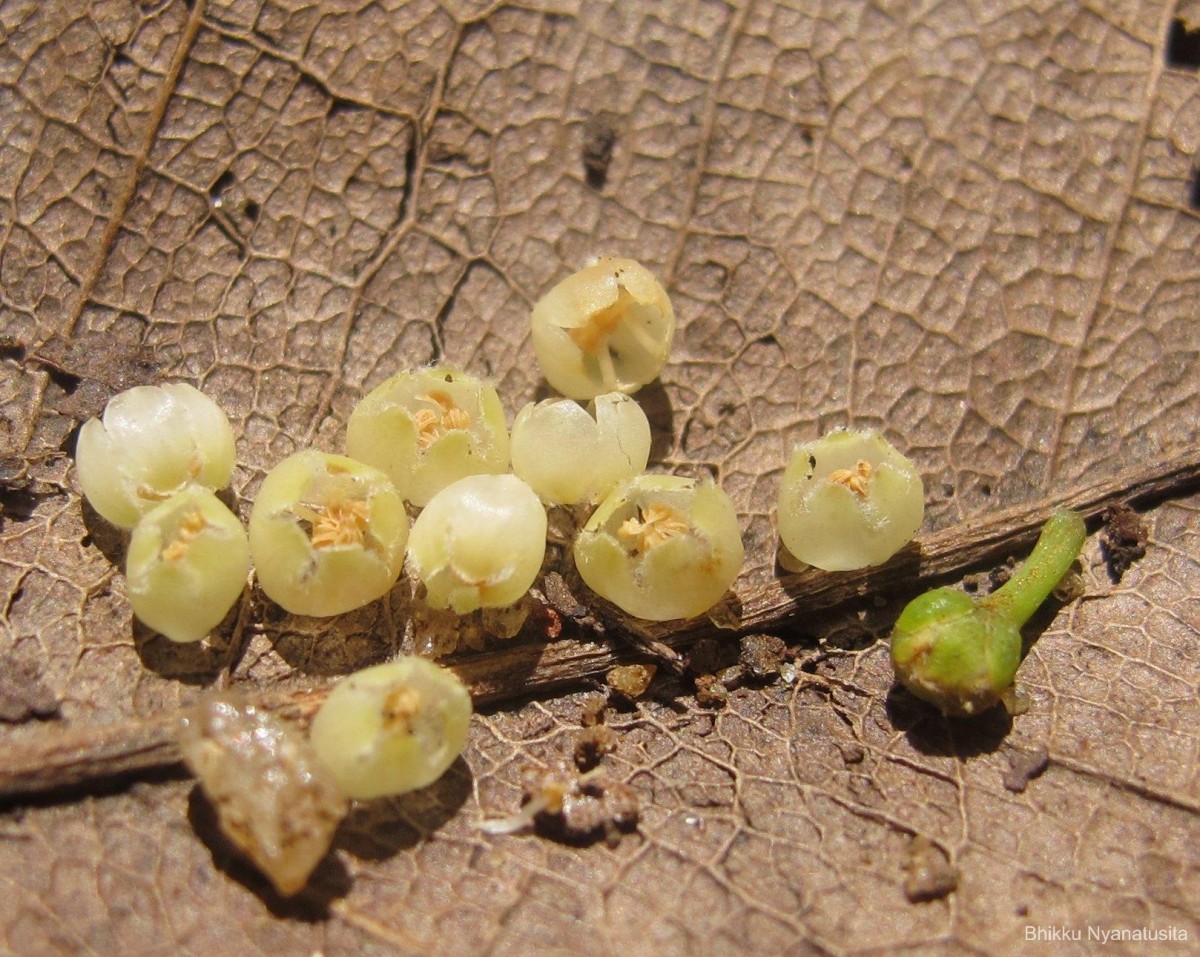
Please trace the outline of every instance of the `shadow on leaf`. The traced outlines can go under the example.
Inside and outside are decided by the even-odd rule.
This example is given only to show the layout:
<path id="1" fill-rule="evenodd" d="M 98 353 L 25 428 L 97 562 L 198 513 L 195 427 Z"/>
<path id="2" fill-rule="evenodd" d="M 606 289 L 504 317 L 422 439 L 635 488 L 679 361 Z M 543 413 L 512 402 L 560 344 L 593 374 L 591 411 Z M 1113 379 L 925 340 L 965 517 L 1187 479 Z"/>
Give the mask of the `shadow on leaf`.
<path id="1" fill-rule="evenodd" d="M 380 861 L 388 859 L 426 839 L 457 814 L 473 790 L 473 778 L 469 767 L 460 756 L 439 780 L 420 790 L 389 798 L 381 798 L 357 804 L 343 822 L 335 839 L 335 846 L 362 860 Z"/>
<path id="2" fill-rule="evenodd" d="M 402 602 L 401 588 L 394 588 L 388 595 L 361 608 L 330 618 L 319 618 L 288 614 L 263 596 L 264 625 L 275 651 L 296 671 L 313 677 L 339 677 L 388 660 L 398 653 L 402 636 L 394 623 L 408 618 L 407 611 L 389 602 Z"/>
<path id="3" fill-rule="evenodd" d="M 932 706 L 920 701 L 899 685 L 894 685 L 888 694 L 885 706 L 890 721 L 896 729 L 903 732 L 914 749 L 923 754 L 933 756 L 967 758 L 995 752 L 1002 744 L 1012 728 L 1012 718 L 1003 707 L 997 706 L 971 718 L 948 718 Z"/>
<path id="4" fill-rule="evenodd" d="M 161 677 L 196 686 L 209 686 L 220 671 L 227 666 L 237 651 L 234 647 L 236 625 L 245 595 L 233 606 L 222 621 L 206 640 L 183 643 L 172 641 L 140 623 L 136 618 L 132 619 L 132 638 L 136 652 L 143 666 Z"/>
<path id="5" fill-rule="evenodd" d="M 117 528 L 100 516 L 86 499 L 80 499 L 83 522 L 85 527 L 88 544 L 97 548 L 108 562 L 116 568 L 123 569 L 129 542 L 129 534 Z"/>

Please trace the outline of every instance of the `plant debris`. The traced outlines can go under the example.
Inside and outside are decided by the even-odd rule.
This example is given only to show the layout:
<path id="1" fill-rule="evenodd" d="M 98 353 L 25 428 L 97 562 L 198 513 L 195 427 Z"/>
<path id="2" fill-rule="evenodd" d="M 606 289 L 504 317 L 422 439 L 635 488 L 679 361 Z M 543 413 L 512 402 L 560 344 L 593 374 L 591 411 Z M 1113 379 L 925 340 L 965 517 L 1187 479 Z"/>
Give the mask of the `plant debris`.
<path id="1" fill-rule="evenodd" d="M 1105 509 L 1102 515 L 1104 527 L 1100 537 L 1100 546 L 1111 580 L 1115 583 L 1119 583 L 1132 564 L 1145 556 L 1149 532 L 1145 522 L 1138 513 L 1125 503 L 1118 503 Z"/>
<path id="2" fill-rule="evenodd" d="M 1015 717 L 1027 713 L 1032 703 L 1030 696 L 1023 686 L 1018 681 L 1013 684 L 1001 694 L 1001 702 L 1009 715 Z"/>
<path id="3" fill-rule="evenodd" d="M 549 767 L 528 766 L 521 772 L 524 791 L 521 810 L 508 817 L 484 821 L 477 826 L 486 833 L 497 835 L 515 833 L 532 825 L 544 836 L 574 844 L 585 844 L 602 837 L 611 845 L 619 841 L 621 834 L 636 827 L 640 814 L 636 792 L 627 785 L 611 781 L 599 767 L 581 774 L 567 762 Z"/>
<path id="4" fill-rule="evenodd" d="M 614 752 L 618 746 L 618 734 L 605 724 L 595 724 L 576 733 L 573 755 L 574 762 L 579 771 L 588 771 L 596 766 L 604 755 Z"/>
<path id="5" fill-rule="evenodd" d="M 1078 561 L 1055 587 L 1052 592 L 1053 599 L 1062 604 L 1068 604 L 1083 596 L 1086 592 L 1086 587 Z"/>
<path id="6" fill-rule="evenodd" d="M 923 835 L 917 835 L 910 842 L 904 864 L 906 875 L 904 882 L 904 894 L 911 903 L 928 902 L 946 897 L 957 888 L 959 876 L 957 868 L 950 863 L 943 851 Z"/>
<path id="7" fill-rule="evenodd" d="M 571 841 L 587 841 L 602 835 L 608 842 L 619 838 L 620 833 L 636 825 L 640 815 L 636 793 L 628 785 L 612 782 L 598 768 L 581 775 L 566 768 L 549 770 L 527 769 L 523 777 L 527 802 L 548 798 L 547 806 L 537 814 L 537 825 L 548 833 Z"/>
<path id="8" fill-rule="evenodd" d="M 291 896 L 303 888 L 316 865 L 327 853 L 336 830 L 348 810 L 348 803 L 300 731 L 236 695 L 223 694 L 210 696 L 184 717 L 177 736 L 183 759 L 214 806 L 222 833 L 252 860 L 282 895 Z"/>
<path id="9" fill-rule="evenodd" d="M 778 637 L 766 634 L 754 634 L 745 636 L 741 640 L 739 661 L 747 677 L 762 682 L 772 681 L 779 677 L 782 664 L 787 651 L 785 643 Z"/>
<path id="10" fill-rule="evenodd" d="M 581 152 L 587 183 L 591 188 L 599 190 L 605 185 L 618 133 L 616 118 L 610 113 L 598 113 L 589 117 L 584 126 L 582 148 Z"/>
<path id="11" fill-rule="evenodd" d="M 581 727 L 588 728 L 605 723 L 608 701 L 606 696 L 597 694 L 588 696 L 584 702 L 580 719 Z"/>

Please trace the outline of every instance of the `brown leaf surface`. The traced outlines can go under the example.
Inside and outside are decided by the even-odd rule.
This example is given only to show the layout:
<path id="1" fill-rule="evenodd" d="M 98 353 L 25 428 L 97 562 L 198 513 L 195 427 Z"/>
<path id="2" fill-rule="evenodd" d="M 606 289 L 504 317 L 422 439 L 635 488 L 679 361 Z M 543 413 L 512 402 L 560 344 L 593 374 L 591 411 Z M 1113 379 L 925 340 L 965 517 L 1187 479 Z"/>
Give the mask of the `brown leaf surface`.
<path id="1" fill-rule="evenodd" d="M 1186 31 L 1200 22 L 1196 3 L 832 2 L 481 3 L 468 0 L 155 0 L 2 0 L 0 17 L 0 451 L 38 491 L 28 510 L 0 516 L 0 647 L 7 743 L 169 712 L 205 687 L 233 682 L 256 690 L 304 687 L 397 650 L 404 607 L 388 600 L 319 628 L 252 596 L 208 647 L 176 650 L 133 629 L 119 571 L 124 542 L 78 501 L 68 458 L 78 417 L 132 377 L 182 378 L 202 386 L 229 411 L 240 439 L 235 490 L 245 510 L 267 468 L 300 446 L 337 447 L 354 401 L 393 371 L 440 358 L 494 378 L 511 410 L 543 391 L 525 331 L 530 304 L 553 282 L 600 251 L 637 256 L 665 280 L 682 321 L 672 365 L 643 396 L 655 427 L 659 468 L 715 471 L 742 514 L 749 560 L 740 593 L 774 580 L 773 495 L 790 447 L 836 425 L 878 426 L 919 463 L 930 498 L 925 534 L 970 525 L 996 508 L 1050 499 L 1195 446 L 1200 435 L 1199 82 Z M 77 794 L 0 815 L 0 951 L 13 954 L 634 953 L 1089 952 L 1088 926 L 1200 933 L 1200 498 L 1154 508 L 1147 555 L 1113 586 L 1094 539 L 1084 555 L 1086 596 L 1050 619 L 1022 670 L 1029 713 L 953 727 L 890 692 L 885 637 L 904 594 L 778 629 L 805 664 L 794 683 L 735 690 L 726 709 L 708 712 L 660 672 L 659 694 L 612 718 L 621 744 L 603 763 L 642 797 L 642 826 L 614 847 L 482 835 L 473 822 L 517 809 L 522 765 L 570 756 L 585 694 L 499 702 L 476 722 L 465 760 L 428 792 L 359 809 L 307 893 L 286 903 L 223 846 L 190 782 L 170 776 L 106 794 Z M 933 902 L 909 903 L 903 869 L 919 836 L 957 873 L 957 890 Z M 588 119 L 604 113 L 617 135 L 602 183 L 584 165 Z M 1083 942 L 1027 941 L 1027 927 L 1081 929 Z M 1049 763 L 1018 792 L 1005 785 L 1042 748 Z M 107 343 L 109 356 L 70 343 Z"/>

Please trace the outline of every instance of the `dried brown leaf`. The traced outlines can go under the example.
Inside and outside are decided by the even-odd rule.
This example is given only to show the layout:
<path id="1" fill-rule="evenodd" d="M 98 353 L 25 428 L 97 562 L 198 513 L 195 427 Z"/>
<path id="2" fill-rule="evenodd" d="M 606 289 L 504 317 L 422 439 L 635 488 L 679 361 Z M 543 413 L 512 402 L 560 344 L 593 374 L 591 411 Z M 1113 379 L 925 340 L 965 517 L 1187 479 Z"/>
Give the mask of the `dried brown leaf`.
<path id="1" fill-rule="evenodd" d="M 282 699 L 399 647 L 405 603 L 393 598 L 328 624 L 290 618 L 255 593 L 209 649 L 179 656 L 133 630 L 119 572 L 124 542 L 80 506 L 66 459 L 76 421 L 115 382 L 50 356 L 51 343 L 108 342 L 153 362 L 148 374 L 196 382 L 230 411 L 240 440 L 235 492 L 245 506 L 268 467 L 304 444 L 337 449 L 353 402 L 396 369 L 440 359 L 493 378 L 511 409 L 541 393 L 526 330 L 530 303 L 597 252 L 637 256 L 665 281 L 681 321 L 672 365 L 641 398 L 655 428 L 655 467 L 716 474 L 742 515 L 749 562 L 737 588 L 754 632 L 788 612 L 788 648 L 820 645 L 791 681 L 725 691 L 723 709 L 700 709 L 684 684 L 609 719 L 622 742 L 605 771 L 639 797 L 640 829 L 614 846 L 565 847 L 530 836 L 489 838 L 471 824 L 520 804 L 520 767 L 570 756 L 584 697 L 549 691 L 580 673 L 550 654 L 533 701 L 498 703 L 476 722 L 465 762 L 436 787 L 353 818 L 337 839 L 340 860 L 292 904 L 199 840 L 187 820 L 190 783 L 169 780 L 7 812 L 0 819 L 0 950 L 16 953 L 667 953 L 1050 952 L 1025 936 L 1029 926 L 1177 929 L 1200 936 L 1199 499 L 1183 497 L 1149 510 L 1147 552 L 1114 586 L 1092 541 L 1084 555 L 1085 596 L 1046 623 L 1020 674 L 1031 708 L 1009 723 L 954 726 L 894 695 L 883 639 L 905 593 L 897 573 L 856 582 L 842 611 L 821 620 L 796 607 L 776 578 L 772 501 L 790 447 L 838 424 L 879 428 L 919 464 L 930 496 L 924 539 L 958 528 L 986 530 L 995 510 L 1053 500 L 1196 446 L 1200 437 L 1199 84 L 1177 30 L 1198 22 L 1194 0 L 1079 4 L 834 2 L 515 3 L 250 0 L 73 3 L 7 0 L 0 16 L 0 458 L 18 457 L 44 494 L 0 530 L 0 658 L 28 660 L 62 721 L 0 727 L 0 756 L 52 732 L 62 751 L 123 741 L 117 764 L 140 774 L 129 745 L 171 759 L 160 731 L 201 686 L 233 684 Z M 598 644 L 620 634 L 561 567 L 549 599 L 596 673 L 616 663 Z M 914 835 L 925 835 L 958 869 L 957 891 L 924 905 L 905 899 L 902 866 Z M 464 658 L 484 696 L 517 686 L 541 653 L 515 638 L 499 685 Z M 1009 753 L 1047 749 L 1046 771 L 1021 794 L 1004 788 Z M 598 115 L 618 131 L 610 151 L 595 136 Z M 670 630 L 643 634 L 643 648 L 683 638 Z"/>

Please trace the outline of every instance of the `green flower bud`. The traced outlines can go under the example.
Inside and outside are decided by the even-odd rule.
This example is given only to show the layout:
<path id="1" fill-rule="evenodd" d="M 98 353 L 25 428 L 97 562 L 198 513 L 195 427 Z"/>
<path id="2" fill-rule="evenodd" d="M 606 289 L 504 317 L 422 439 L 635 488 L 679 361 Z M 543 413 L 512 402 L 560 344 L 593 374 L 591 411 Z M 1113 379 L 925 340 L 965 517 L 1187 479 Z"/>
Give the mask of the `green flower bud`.
<path id="1" fill-rule="evenodd" d="M 193 485 L 185 488 L 144 515 L 133 532 L 126 560 L 127 591 L 134 613 L 144 623 L 175 642 L 193 642 L 204 638 L 219 624 L 243 592 L 250 567 L 250 550 L 246 533 L 239 519 L 208 489 Z"/>
<path id="2" fill-rule="evenodd" d="M 664 288 L 646 268 L 634 260 L 603 257 L 559 282 L 536 303 L 531 314 L 532 341 L 541 371 L 553 388 L 573 399 L 587 400 L 613 390 L 631 394 L 658 377 L 668 358 L 675 327 L 675 314 Z"/>
<path id="3" fill-rule="evenodd" d="M 432 784 L 447 770 L 465 747 L 473 707 L 468 689 L 454 673 L 416 655 L 404 657 L 351 674 L 336 684 L 314 718 L 309 732 L 314 751 L 347 796 L 362 800 L 405 793 Z"/>
<path id="4" fill-rule="evenodd" d="M 260 587 L 268 597 L 293 614 L 330 617 L 356 609 L 385 595 L 396 582 L 402 569 L 410 529 L 403 502 L 386 474 L 354 459 L 309 449 L 290 455 L 268 473 L 258 492 L 249 520 L 249 544 Z"/>
<path id="5" fill-rule="evenodd" d="M 1070 569 L 1087 534 L 1080 514 L 1064 509 L 1055 513 L 1045 525 L 1031 556 L 1003 587 L 978 601 L 953 588 L 936 588 L 912 600 L 899 616 L 891 638 L 891 657 L 897 679 L 913 694 L 952 716 L 971 716 L 994 706 L 1012 685 L 1022 657 L 1021 629 Z"/>
<path id="6" fill-rule="evenodd" d="M 1004 616 L 982 610 L 974 599 L 959 590 L 945 587 L 927 592 L 910 602 L 897 620 L 891 641 L 892 662 L 898 679 L 914 695 L 940 708 L 944 713 L 956 715 L 976 714 L 997 704 L 1004 690 L 1011 686 L 1021 659 L 1022 640 L 1019 628 Z"/>
<path id="7" fill-rule="evenodd" d="M 398 373 L 370 392 L 354 409 L 347 424 L 346 454 L 386 473 L 404 499 L 423 508 L 437 492 L 463 477 L 480 474 L 503 474 L 509 470 L 510 443 L 503 408 L 494 387 L 451 367 L 434 367 Z"/>

